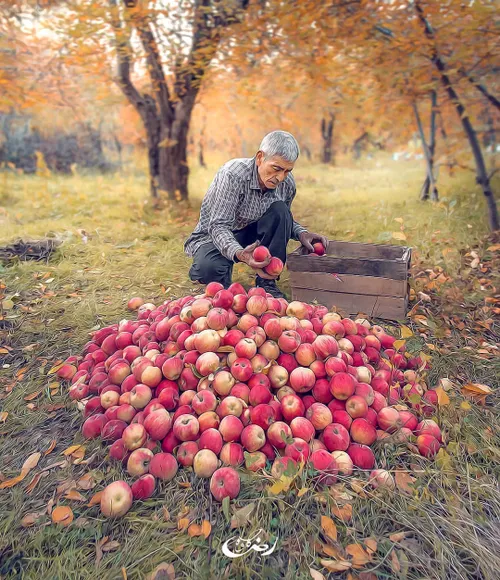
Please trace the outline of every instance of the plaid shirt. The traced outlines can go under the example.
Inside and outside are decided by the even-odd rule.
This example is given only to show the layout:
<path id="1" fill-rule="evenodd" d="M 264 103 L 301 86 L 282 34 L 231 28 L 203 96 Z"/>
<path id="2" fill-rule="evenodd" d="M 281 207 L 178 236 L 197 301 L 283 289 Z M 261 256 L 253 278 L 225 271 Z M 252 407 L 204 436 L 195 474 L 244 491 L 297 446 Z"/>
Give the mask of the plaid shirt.
<path id="1" fill-rule="evenodd" d="M 241 245 L 237 242 L 232 232 L 240 230 L 259 219 L 275 201 L 284 201 L 289 208 L 296 194 L 296 187 L 294 179 L 291 173 L 276 188 L 262 192 L 258 180 L 256 163 L 255 157 L 234 159 L 227 162 L 220 168 L 210 186 L 202 202 L 199 221 L 196 227 L 184 244 L 184 251 L 192 257 L 203 244 L 213 242 L 222 255 L 234 262 L 235 253 L 242 249 Z M 307 230 L 294 220 L 292 230 L 292 238 L 298 241 L 300 233 Z"/>

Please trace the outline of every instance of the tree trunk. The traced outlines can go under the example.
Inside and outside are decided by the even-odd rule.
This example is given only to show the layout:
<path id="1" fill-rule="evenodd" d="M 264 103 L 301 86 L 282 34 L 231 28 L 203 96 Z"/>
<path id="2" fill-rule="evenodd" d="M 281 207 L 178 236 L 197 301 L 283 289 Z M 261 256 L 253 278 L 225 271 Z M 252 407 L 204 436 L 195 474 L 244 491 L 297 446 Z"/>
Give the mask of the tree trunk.
<path id="1" fill-rule="evenodd" d="M 368 138 L 368 132 L 365 131 L 363 134 L 354 141 L 352 148 L 354 152 L 354 159 L 357 160 L 361 157 L 361 154 L 363 145 L 362 145 L 364 141 Z"/>
<path id="2" fill-rule="evenodd" d="M 200 88 L 203 77 L 218 48 L 221 29 L 237 22 L 248 5 L 248 0 L 241 0 L 222 6 L 218 1 L 198 0 L 194 3 L 191 45 L 188 53 L 169 67 L 174 87 L 171 95 L 153 25 L 158 24 L 153 13 L 138 9 L 139 0 L 108 0 L 111 8 L 111 22 L 115 35 L 118 66 L 118 82 L 121 90 L 140 115 L 146 132 L 147 140 L 151 195 L 156 199 L 160 192 L 166 194 L 170 200 L 186 200 L 188 195 L 187 137 L 195 100 Z M 140 92 L 134 85 L 131 78 L 131 68 L 134 54 L 130 38 L 134 30 L 144 52 L 148 72 L 151 82 L 151 94 Z"/>
<path id="3" fill-rule="evenodd" d="M 491 186 L 480 144 L 476 133 L 461 101 L 459 96 L 452 85 L 448 73 L 446 65 L 439 55 L 435 45 L 435 39 L 433 30 L 426 18 L 422 8 L 417 0 L 415 4 L 415 8 L 419 18 L 423 25 L 427 38 L 432 41 L 433 45 L 431 58 L 434 65 L 439 73 L 441 81 L 451 101 L 455 107 L 470 145 L 476 165 L 476 181 L 481 187 L 487 203 L 489 224 L 492 231 L 500 230 L 500 225 L 496 203 Z"/>
<path id="4" fill-rule="evenodd" d="M 200 134 L 198 146 L 199 147 L 198 151 L 198 155 L 199 165 L 204 168 L 206 168 L 206 165 L 204 157 L 205 134 L 205 125 L 206 119 L 204 116 L 202 126 L 200 130 Z"/>
<path id="5" fill-rule="evenodd" d="M 420 195 L 420 199 L 426 201 L 429 197 L 429 190 L 431 193 L 431 198 L 434 202 L 438 200 L 438 191 L 434 176 L 434 162 L 435 140 L 436 120 L 437 92 L 432 90 L 431 97 L 431 110 L 430 133 L 429 143 L 427 143 L 426 137 L 418 110 L 416 102 L 413 103 L 413 107 L 418 129 L 422 143 L 427 169 L 427 173 Z"/>
<path id="6" fill-rule="evenodd" d="M 333 141 L 333 133 L 335 117 L 333 113 L 330 113 L 327 119 L 323 118 L 321 122 L 321 133 L 323 142 L 322 155 L 322 162 L 325 164 L 334 164 L 333 149 L 332 143 Z"/>

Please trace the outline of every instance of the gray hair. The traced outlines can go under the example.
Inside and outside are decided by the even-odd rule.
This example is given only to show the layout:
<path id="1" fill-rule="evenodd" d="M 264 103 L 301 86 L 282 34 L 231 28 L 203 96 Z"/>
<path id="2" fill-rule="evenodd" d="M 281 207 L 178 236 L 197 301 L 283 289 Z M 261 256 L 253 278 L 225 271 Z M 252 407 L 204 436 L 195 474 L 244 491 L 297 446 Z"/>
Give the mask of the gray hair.
<path id="1" fill-rule="evenodd" d="M 269 133 L 264 137 L 260 145 L 259 150 L 263 152 L 266 157 L 278 156 L 288 162 L 293 163 L 296 161 L 300 153 L 299 145 L 293 135 L 285 131 L 278 130 Z"/>

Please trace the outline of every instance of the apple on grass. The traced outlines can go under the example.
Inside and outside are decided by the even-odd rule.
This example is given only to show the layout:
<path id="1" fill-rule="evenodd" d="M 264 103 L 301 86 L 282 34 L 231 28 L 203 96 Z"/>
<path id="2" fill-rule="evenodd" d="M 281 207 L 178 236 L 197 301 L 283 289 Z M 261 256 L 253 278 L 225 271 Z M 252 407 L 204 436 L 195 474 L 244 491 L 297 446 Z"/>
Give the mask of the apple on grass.
<path id="1" fill-rule="evenodd" d="M 132 484 L 131 489 L 133 496 L 134 500 L 144 500 L 149 498 L 153 495 L 155 488 L 155 479 L 153 475 L 149 474 L 143 475 Z"/>
<path id="2" fill-rule="evenodd" d="M 152 460 L 154 455 L 152 451 L 146 448 L 138 448 L 133 451 L 130 455 L 127 462 L 127 472 L 132 476 L 141 476 L 149 472 L 150 464 Z"/>
<path id="3" fill-rule="evenodd" d="M 201 449 L 196 454 L 193 461 L 193 469 L 195 473 L 198 477 L 207 478 L 211 477 L 217 468 L 219 464 L 219 460 L 216 454 L 212 450 L 208 449 Z"/>
<path id="4" fill-rule="evenodd" d="M 211 477 L 210 484 L 210 490 L 215 499 L 220 502 L 226 497 L 233 499 L 237 497 L 240 491 L 240 478 L 238 472 L 232 468 L 228 467 L 223 467 L 216 470 Z"/>
<path id="5" fill-rule="evenodd" d="M 178 469 L 178 464 L 176 458 L 172 454 L 162 452 L 156 454 L 151 460 L 149 466 L 149 472 L 154 476 L 165 481 L 171 481 L 175 476 Z"/>
<path id="6" fill-rule="evenodd" d="M 129 485 L 124 481 L 118 480 L 108 485 L 102 492 L 100 504 L 101 511 L 105 517 L 120 517 L 126 514 L 132 505 L 133 499 L 133 492 Z"/>

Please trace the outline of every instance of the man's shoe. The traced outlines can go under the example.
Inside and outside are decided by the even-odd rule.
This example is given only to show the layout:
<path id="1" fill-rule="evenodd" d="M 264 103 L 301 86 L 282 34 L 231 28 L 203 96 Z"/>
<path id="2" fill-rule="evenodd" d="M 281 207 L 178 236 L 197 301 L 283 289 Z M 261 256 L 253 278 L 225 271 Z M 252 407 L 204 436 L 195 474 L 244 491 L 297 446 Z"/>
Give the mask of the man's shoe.
<path id="1" fill-rule="evenodd" d="M 269 280 L 256 276 L 256 286 L 263 288 L 266 292 L 270 294 L 276 298 L 286 298 L 285 294 L 280 291 L 276 284 L 275 280 Z"/>

